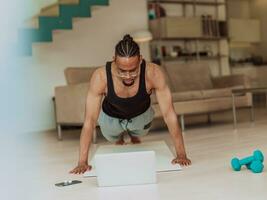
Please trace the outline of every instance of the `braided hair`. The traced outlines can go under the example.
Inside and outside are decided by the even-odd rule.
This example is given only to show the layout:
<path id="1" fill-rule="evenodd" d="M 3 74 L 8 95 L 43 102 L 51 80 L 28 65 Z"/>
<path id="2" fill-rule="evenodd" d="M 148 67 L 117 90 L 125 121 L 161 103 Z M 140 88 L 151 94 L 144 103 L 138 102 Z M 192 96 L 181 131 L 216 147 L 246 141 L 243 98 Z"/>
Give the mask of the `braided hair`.
<path id="1" fill-rule="evenodd" d="M 115 56 L 127 57 L 140 56 L 140 50 L 139 46 L 133 39 L 129 34 L 126 34 L 121 41 L 118 42 L 115 48 Z"/>

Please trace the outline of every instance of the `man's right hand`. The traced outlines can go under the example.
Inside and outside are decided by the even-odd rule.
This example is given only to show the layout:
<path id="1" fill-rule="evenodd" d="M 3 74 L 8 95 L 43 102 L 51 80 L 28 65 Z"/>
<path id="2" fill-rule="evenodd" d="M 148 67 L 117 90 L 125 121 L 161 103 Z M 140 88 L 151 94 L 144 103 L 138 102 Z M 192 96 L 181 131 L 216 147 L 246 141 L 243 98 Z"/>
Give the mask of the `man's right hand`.
<path id="1" fill-rule="evenodd" d="M 84 163 L 79 163 L 77 167 L 76 167 L 68 173 L 78 174 L 82 174 L 87 171 L 89 171 L 93 168 L 92 167 L 90 164 L 89 166 L 87 162 L 82 162 Z"/>

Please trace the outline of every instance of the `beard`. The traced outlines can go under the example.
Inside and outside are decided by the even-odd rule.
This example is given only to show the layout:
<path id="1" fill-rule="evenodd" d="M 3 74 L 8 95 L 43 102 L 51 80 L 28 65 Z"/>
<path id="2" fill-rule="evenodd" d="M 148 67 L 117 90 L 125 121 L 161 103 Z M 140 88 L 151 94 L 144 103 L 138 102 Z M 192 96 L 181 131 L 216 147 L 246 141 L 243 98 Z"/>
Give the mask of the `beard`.
<path id="1" fill-rule="evenodd" d="M 122 82 L 124 85 L 128 87 L 133 85 L 135 81 L 135 79 L 130 79 L 126 80 L 122 80 Z"/>

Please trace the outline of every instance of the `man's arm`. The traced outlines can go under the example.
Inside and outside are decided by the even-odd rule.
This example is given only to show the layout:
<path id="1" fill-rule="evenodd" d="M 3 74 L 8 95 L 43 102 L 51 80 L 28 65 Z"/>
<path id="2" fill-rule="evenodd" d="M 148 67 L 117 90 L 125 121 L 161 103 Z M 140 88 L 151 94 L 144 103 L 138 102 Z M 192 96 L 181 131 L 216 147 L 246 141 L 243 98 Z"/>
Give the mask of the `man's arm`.
<path id="1" fill-rule="evenodd" d="M 80 138 L 80 144 L 79 159 L 78 166 L 73 169 L 70 173 L 79 174 L 91 169 L 91 167 L 88 163 L 88 157 L 89 151 L 93 136 L 94 129 L 95 129 L 99 114 L 101 106 L 102 96 L 103 98 L 103 92 L 105 88 L 105 84 L 103 80 L 102 79 L 100 69 L 97 69 L 93 74 L 91 78 L 88 92 L 86 102 L 85 120 L 83 126 Z"/>
<path id="2" fill-rule="evenodd" d="M 153 85 L 154 86 L 156 95 L 163 118 L 165 122 L 172 137 L 175 147 L 177 156 L 172 162 L 173 164 L 178 163 L 183 165 L 187 165 L 191 164 L 191 161 L 187 158 L 185 150 L 183 138 L 176 114 L 173 105 L 171 93 L 169 88 L 166 82 L 163 72 L 161 71 L 159 66 L 155 65 L 153 65 Z"/>

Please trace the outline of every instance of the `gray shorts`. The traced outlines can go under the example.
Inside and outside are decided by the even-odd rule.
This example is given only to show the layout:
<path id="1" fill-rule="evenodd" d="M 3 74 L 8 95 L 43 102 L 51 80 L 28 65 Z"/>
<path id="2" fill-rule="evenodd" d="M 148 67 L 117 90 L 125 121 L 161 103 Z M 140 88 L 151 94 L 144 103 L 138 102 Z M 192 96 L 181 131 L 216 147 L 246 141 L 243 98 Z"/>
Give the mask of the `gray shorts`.
<path id="1" fill-rule="evenodd" d="M 103 110 L 101 109 L 98 120 L 98 123 L 100 127 L 100 129 L 103 135 L 107 140 L 111 142 L 115 142 L 118 141 L 120 136 L 123 132 L 128 131 L 131 135 L 139 137 L 139 136 L 143 136 L 147 134 L 151 126 L 152 121 L 154 116 L 154 111 L 152 107 L 149 107 L 145 112 L 129 120 L 125 119 L 121 119 L 112 117 L 103 112 Z"/>

